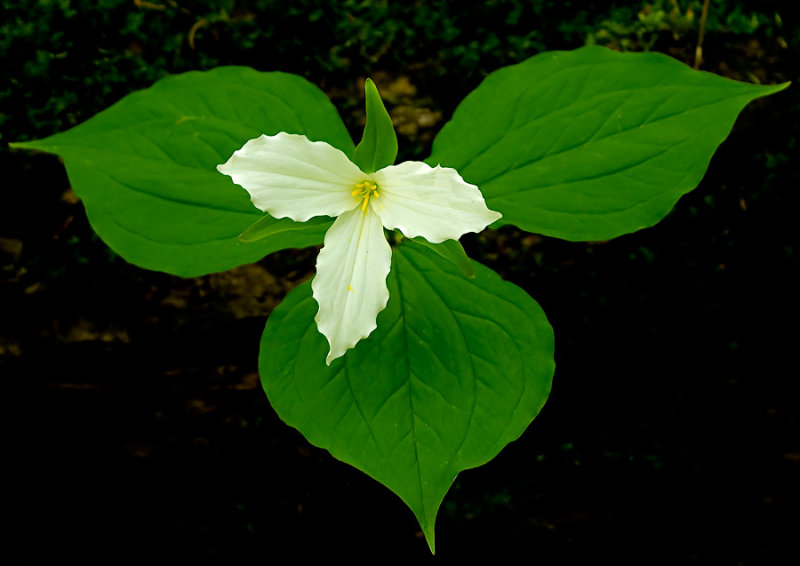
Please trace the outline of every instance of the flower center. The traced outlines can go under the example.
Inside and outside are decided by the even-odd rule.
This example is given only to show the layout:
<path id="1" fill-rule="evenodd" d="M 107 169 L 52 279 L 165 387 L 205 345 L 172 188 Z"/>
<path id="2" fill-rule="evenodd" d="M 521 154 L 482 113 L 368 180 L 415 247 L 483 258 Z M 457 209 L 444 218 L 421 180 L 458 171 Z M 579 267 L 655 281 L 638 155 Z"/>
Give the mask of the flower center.
<path id="1" fill-rule="evenodd" d="M 370 197 L 378 198 L 380 196 L 378 190 L 377 184 L 367 180 L 363 181 L 363 182 L 356 184 L 354 189 L 351 194 L 358 199 L 363 199 L 361 210 L 365 211 L 369 201 Z"/>

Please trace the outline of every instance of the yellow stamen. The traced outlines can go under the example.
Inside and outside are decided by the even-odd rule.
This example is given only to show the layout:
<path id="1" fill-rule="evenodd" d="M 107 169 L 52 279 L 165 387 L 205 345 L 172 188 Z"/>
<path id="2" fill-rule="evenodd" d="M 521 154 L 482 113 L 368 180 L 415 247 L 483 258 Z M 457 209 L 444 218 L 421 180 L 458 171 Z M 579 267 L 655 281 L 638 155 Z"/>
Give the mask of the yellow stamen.
<path id="1" fill-rule="evenodd" d="M 366 211 L 367 206 L 371 197 L 376 198 L 380 197 L 379 196 L 377 183 L 366 180 L 355 185 L 354 189 L 351 193 L 352 196 L 363 199 L 361 210 Z"/>

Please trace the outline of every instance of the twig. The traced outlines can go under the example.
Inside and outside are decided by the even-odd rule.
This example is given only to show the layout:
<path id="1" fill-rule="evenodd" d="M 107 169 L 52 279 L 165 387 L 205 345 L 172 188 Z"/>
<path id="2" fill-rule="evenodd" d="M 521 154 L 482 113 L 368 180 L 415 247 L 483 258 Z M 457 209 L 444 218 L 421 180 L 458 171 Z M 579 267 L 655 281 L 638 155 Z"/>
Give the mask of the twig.
<path id="1" fill-rule="evenodd" d="M 200 28 L 204 27 L 209 24 L 208 18 L 202 18 L 194 23 L 188 33 L 188 43 L 191 49 L 195 51 L 195 43 L 194 39 L 197 32 Z"/>
<path id="2" fill-rule="evenodd" d="M 157 10 L 161 11 L 166 10 L 166 6 L 154 3 L 144 0 L 134 0 L 134 6 L 141 8 L 145 8 L 153 10 Z"/>
<path id="3" fill-rule="evenodd" d="M 698 40 L 695 55 L 695 59 L 693 69 L 698 70 L 702 62 L 702 45 L 703 43 L 707 17 L 710 0 L 704 0 L 701 17 Z"/>

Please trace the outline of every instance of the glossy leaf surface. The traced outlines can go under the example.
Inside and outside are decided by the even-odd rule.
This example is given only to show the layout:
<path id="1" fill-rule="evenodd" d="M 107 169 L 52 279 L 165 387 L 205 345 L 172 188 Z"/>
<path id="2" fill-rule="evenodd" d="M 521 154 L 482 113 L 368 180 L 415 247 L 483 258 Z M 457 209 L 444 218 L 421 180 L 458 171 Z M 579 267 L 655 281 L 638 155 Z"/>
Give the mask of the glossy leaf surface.
<path id="1" fill-rule="evenodd" d="M 476 278 L 466 278 L 457 267 L 424 246 L 404 243 L 394 251 L 388 283 L 391 300 L 379 316 L 377 329 L 344 357 L 326 366 L 327 343 L 313 323 L 317 307 L 307 283 L 294 290 L 270 316 L 261 343 L 260 371 L 265 390 L 280 419 L 300 430 L 311 443 L 328 450 L 337 458 L 358 468 L 393 490 L 413 510 L 433 550 L 434 546 L 434 523 L 440 503 L 459 471 L 489 462 L 508 442 L 518 438 L 542 407 L 548 395 L 554 369 L 552 329 L 540 307 L 525 292 L 479 264 L 475 264 Z"/>
<path id="2" fill-rule="evenodd" d="M 258 72 L 246 67 L 223 67 L 207 72 L 191 72 L 166 78 L 147 89 L 131 94 L 103 112 L 71 130 L 40 140 L 15 145 L 62 155 L 75 193 L 83 200 L 92 226 L 110 247 L 126 259 L 142 267 L 188 276 L 223 270 L 256 260 L 277 249 L 319 244 L 329 223 L 317 222 L 288 228 L 284 219 L 268 235 L 249 245 L 237 238 L 263 214 L 250 203 L 247 193 L 214 168 L 251 138 L 283 132 L 304 134 L 314 141 L 325 141 L 352 156 L 353 144 L 334 107 L 320 90 L 297 75 Z M 279 222 L 266 216 L 258 225 L 263 230 Z"/>
<path id="3" fill-rule="evenodd" d="M 726 138 L 742 108 L 753 99 L 779 91 L 788 85 L 759 86 L 730 80 L 709 73 L 696 71 L 665 55 L 654 53 L 620 53 L 601 47 L 587 47 L 568 52 L 547 52 L 492 73 L 464 100 L 436 138 L 429 162 L 456 168 L 466 181 L 479 186 L 489 207 L 504 214 L 500 223 L 515 225 L 527 231 L 573 240 L 604 240 L 655 224 L 669 212 L 680 196 L 698 186 L 718 145 Z"/>

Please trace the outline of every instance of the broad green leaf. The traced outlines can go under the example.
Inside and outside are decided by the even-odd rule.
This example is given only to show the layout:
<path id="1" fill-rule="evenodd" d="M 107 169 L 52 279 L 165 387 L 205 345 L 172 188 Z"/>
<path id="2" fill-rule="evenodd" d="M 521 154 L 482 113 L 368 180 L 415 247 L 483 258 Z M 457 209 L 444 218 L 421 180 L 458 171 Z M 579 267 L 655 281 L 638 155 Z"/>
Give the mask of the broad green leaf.
<path id="1" fill-rule="evenodd" d="M 361 142 L 356 147 L 353 161 L 366 173 L 371 173 L 394 163 L 398 150 L 398 145 L 392 121 L 382 102 L 376 86 L 371 79 L 367 79 L 365 85 L 366 121 Z"/>
<path id="2" fill-rule="evenodd" d="M 458 267 L 464 275 L 471 278 L 475 278 L 475 267 L 458 240 L 446 240 L 438 244 L 434 244 L 422 237 L 418 237 L 410 240 L 412 242 L 427 247 L 445 259 Z"/>
<path id="3" fill-rule="evenodd" d="M 501 223 L 514 224 L 525 230 L 572 240 L 607 239 L 653 225 L 666 215 L 680 197 L 697 186 L 704 174 L 715 150 L 728 135 L 740 110 L 753 99 L 780 91 L 789 85 L 759 86 L 737 82 L 692 69 L 665 55 L 654 53 L 619 53 L 600 47 L 586 47 L 570 52 L 548 52 L 492 73 L 461 104 L 435 140 L 429 163 L 454 167 L 469 182 L 479 186 L 489 207 L 504 214 Z"/>
<path id="4" fill-rule="evenodd" d="M 297 75 L 274 72 L 265 73 L 242 67 L 223 67 L 207 72 L 191 72 L 163 79 L 150 88 L 131 94 L 103 112 L 71 130 L 41 140 L 14 145 L 62 155 L 73 188 L 84 203 L 91 224 L 108 245 L 127 260 L 142 267 L 188 276 L 223 270 L 257 260 L 274 250 L 320 244 L 328 223 L 311 223 L 284 230 L 291 221 L 266 218 L 261 224 L 278 223 L 282 228 L 250 245 L 240 242 L 237 237 L 264 214 L 252 205 L 245 190 L 233 184 L 229 178 L 216 171 L 216 165 L 224 162 L 248 140 L 264 134 L 273 135 L 281 131 L 304 134 L 313 140 L 325 141 L 352 156 L 353 144 L 333 105 L 319 89 Z"/>
<path id="5" fill-rule="evenodd" d="M 298 429 L 313 444 L 370 475 L 396 493 L 414 512 L 433 552 L 435 543 L 434 524 L 439 506 L 459 471 L 489 462 L 508 442 L 517 439 L 543 406 L 548 395 L 554 370 L 552 329 L 540 307 L 525 292 L 482 265 L 475 263 L 476 277 L 469 280 L 452 264 L 425 247 L 403 244 L 395 248 L 388 283 L 391 298 L 377 320 L 377 329 L 347 354 L 326 367 L 327 342 L 313 323 L 317 308 L 308 283 L 296 288 L 271 314 L 262 337 L 259 367 L 265 392 L 281 420 Z"/>

